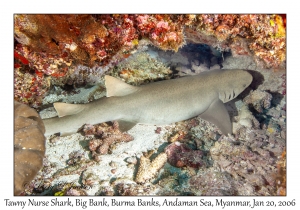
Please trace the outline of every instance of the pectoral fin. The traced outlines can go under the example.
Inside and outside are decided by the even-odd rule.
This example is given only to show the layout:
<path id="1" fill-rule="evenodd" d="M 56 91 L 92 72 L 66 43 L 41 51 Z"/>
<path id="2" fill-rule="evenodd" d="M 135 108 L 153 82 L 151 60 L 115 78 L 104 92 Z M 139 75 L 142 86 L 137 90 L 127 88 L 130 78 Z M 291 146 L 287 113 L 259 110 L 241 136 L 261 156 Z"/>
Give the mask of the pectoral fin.
<path id="1" fill-rule="evenodd" d="M 231 134 L 232 132 L 232 124 L 227 110 L 224 105 L 222 101 L 218 99 L 213 102 L 205 112 L 200 115 L 200 119 L 201 118 L 208 121 L 213 123 L 214 124 L 220 129 L 223 134 L 227 135 L 228 133 Z"/>
<path id="2" fill-rule="evenodd" d="M 118 120 L 117 122 L 119 123 L 119 130 L 122 132 L 128 131 L 129 130 L 136 125 L 136 123 L 122 120 Z"/>

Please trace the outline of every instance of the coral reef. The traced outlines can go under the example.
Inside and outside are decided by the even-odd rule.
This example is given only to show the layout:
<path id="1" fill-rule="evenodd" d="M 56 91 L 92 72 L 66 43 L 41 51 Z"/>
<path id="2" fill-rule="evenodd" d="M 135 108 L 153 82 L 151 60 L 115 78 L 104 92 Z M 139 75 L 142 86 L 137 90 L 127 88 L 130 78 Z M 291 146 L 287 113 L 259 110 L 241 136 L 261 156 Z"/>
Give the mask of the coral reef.
<path id="1" fill-rule="evenodd" d="M 286 196 L 286 177 L 287 179 L 286 170 L 286 151 L 284 151 L 281 156 L 280 160 L 277 162 L 277 166 L 278 172 L 276 179 L 277 195 Z"/>
<path id="2" fill-rule="evenodd" d="M 22 42 L 23 32 L 16 32 L 21 36 L 15 38 L 15 98 L 34 107 L 39 107 L 46 92 L 50 93 L 43 101 L 43 106 L 57 101 L 73 103 L 87 103 L 105 95 L 103 84 L 103 74 L 108 74 L 134 85 L 185 75 L 191 75 L 216 68 L 233 69 L 251 69 L 262 74 L 264 81 L 260 85 L 256 78 L 247 91 L 231 103 L 226 103 L 233 125 L 233 136 L 223 137 L 214 125 L 198 117 L 166 126 L 137 125 L 127 133 L 121 133 L 117 128 L 116 122 L 97 125 L 85 125 L 82 132 L 46 142 L 47 152 L 43 167 L 27 186 L 23 195 L 125 195 L 129 196 L 148 195 L 286 195 L 286 170 L 286 73 L 277 69 L 284 69 L 285 61 L 285 33 L 284 18 L 275 15 L 140 15 L 92 15 L 82 16 L 109 34 L 112 29 L 115 34 L 102 38 L 97 34 L 91 36 L 83 22 L 78 24 L 83 28 L 74 42 L 63 43 L 57 35 L 51 35 L 60 40 L 54 40 L 61 48 L 54 49 L 56 44 L 41 52 L 37 48 L 33 50 L 30 43 Z M 109 39 L 109 37 L 125 37 L 131 33 L 136 35 L 127 38 L 131 41 Z M 96 60 L 89 60 L 75 52 L 79 49 Z M 104 50 L 107 54 L 93 54 L 92 49 Z M 83 44 L 94 37 L 95 42 L 88 46 Z M 102 86 L 90 88 L 86 86 L 95 84 Z M 151 155 L 141 154 L 146 151 L 152 151 Z M 51 112 L 49 107 L 43 115 L 47 115 Z M 105 39 L 105 46 L 98 44 Z M 177 33 L 174 40 L 171 32 Z M 29 94 L 32 87 L 35 91 Z M 127 144 L 120 143 L 127 140 Z"/>
<path id="3" fill-rule="evenodd" d="M 82 152 L 78 151 L 75 151 L 69 154 L 69 159 L 66 161 L 67 165 L 75 165 L 77 164 L 84 159 L 84 154 Z"/>
<path id="4" fill-rule="evenodd" d="M 281 139 L 277 139 L 277 143 L 269 143 L 271 138 L 266 135 L 262 129 L 250 132 L 246 132 L 244 138 L 240 136 L 240 141 L 223 136 L 219 140 L 211 149 L 210 152 L 213 159 L 223 171 L 225 171 L 234 177 L 234 182 L 239 184 L 246 183 L 249 187 L 248 192 L 242 192 L 237 186 L 236 190 L 238 195 L 272 195 L 276 194 L 276 177 L 278 173 L 276 165 L 278 160 L 277 158 L 285 149 L 285 144 L 283 140 L 280 144 Z"/>
<path id="5" fill-rule="evenodd" d="M 128 142 L 133 140 L 133 137 L 126 133 L 122 133 L 119 129 L 118 121 L 117 123 L 115 120 L 111 126 L 105 123 L 102 123 L 98 125 L 85 125 L 83 129 L 83 132 L 87 135 L 95 135 L 97 138 L 89 141 L 89 148 L 92 152 L 92 156 L 96 159 L 94 160 L 99 160 L 99 155 L 103 155 L 108 153 L 111 148 L 115 143 L 122 142 Z"/>
<path id="6" fill-rule="evenodd" d="M 264 109 L 266 109 L 270 108 L 271 104 L 272 96 L 271 94 L 264 91 L 258 90 L 253 90 L 255 91 L 251 91 L 248 96 L 244 98 L 244 102 L 247 104 L 251 104 L 251 105 L 257 112 L 262 113 Z"/>
<path id="7" fill-rule="evenodd" d="M 87 83 L 95 83 L 101 77 L 103 73 L 111 69 L 118 63 L 142 48 L 140 45 L 152 44 L 163 50 L 171 50 L 177 52 L 187 41 L 206 44 L 223 52 L 231 50 L 234 56 L 243 55 L 255 56 L 258 63 L 264 62 L 265 67 L 284 69 L 286 48 L 285 25 L 285 18 L 281 15 L 234 15 L 230 14 L 224 15 L 200 15 L 178 15 L 170 14 L 166 15 L 160 14 L 155 15 L 145 14 L 129 15 L 125 14 L 119 15 L 88 15 L 84 14 L 76 15 L 71 14 L 65 15 L 52 15 L 18 14 L 14 16 L 15 22 L 14 30 L 15 44 L 15 99 L 34 107 L 39 107 L 42 99 L 48 91 L 51 84 L 83 85 Z M 135 71 L 142 68 L 124 68 L 120 75 L 125 78 L 135 75 Z M 198 66 L 196 61 L 193 66 L 192 70 L 197 72 L 205 70 L 207 66 Z M 73 76 L 81 74 L 80 78 Z"/>
<path id="8" fill-rule="evenodd" d="M 75 187 L 71 187 L 70 189 L 66 190 L 65 191 L 64 195 L 69 196 L 87 196 L 87 194 L 83 189 L 79 189 Z"/>
<path id="9" fill-rule="evenodd" d="M 143 185 L 139 184 L 136 183 L 131 180 L 123 179 L 118 179 L 114 181 L 109 185 L 105 183 L 100 189 L 97 195 L 104 196 L 102 195 L 109 196 L 128 196 L 147 195 L 155 195 L 155 191 L 158 190 L 156 186 L 148 182 Z"/>
<path id="10" fill-rule="evenodd" d="M 172 166 L 179 167 L 179 168 L 187 166 L 195 168 L 201 167 L 206 165 L 202 159 L 203 153 L 201 150 L 193 150 L 186 144 L 178 142 L 174 142 L 166 147 L 165 149 L 165 153 L 167 154 L 168 159 L 168 163 L 172 165 Z"/>
<path id="11" fill-rule="evenodd" d="M 267 68 L 280 68 L 280 66 L 285 60 L 286 45 L 285 28 L 284 21 L 280 15 L 258 15 L 254 14 L 248 15 L 232 15 L 228 14 L 224 15 L 220 14 L 216 15 L 211 14 L 209 15 L 197 15 L 194 25 L 196 29 L 190 29 L 186 30 L 186 36 L 196 43 L 203 43 L 226 50 L 233 48 L 235 54 L 247 54 L 248 52 L 247 48 L 241 49 L 246 45 L 236 44 L 230 45 L 231 41 L 237 37 L 241 37 L 247 40 L 248 42 L 247 46 L 254 55 L 263 60 Z"/>
<path id="12" fill-rule="evenodd" d="M 113 68 L 111 75 L 115 77 L 123 79 L 128 83 L 134 85 L 140 85 L 154 80 L 170 78 L 170 75 L 172 72 L 169 67 L 167 67 L 164 63 L 160 62 L 153 58 L 147 53 L 141 52 L 142 53 L 137 53 L 123 61 Z"/>
<path id="13" fill-rule="evenodd" d="M 44 125 L 37 112 L 33 109 L 24 104 L 15 101 L 14 104 L 14 169 L 14 194 L 19 195 L 36 175 L 38 171 L 42 168 L 43 164 L 43 159 L 45 152 L 45 139 L 44 134 L 45 130 Z"/>
<path id="14" fill-rule="evenodd" d="M 122 55 L 135 46 L 132 42 L 138 38 L 136 30 L 133 26 L 133 20 L 134 16 L 123 15 L 118 18 L 118 16 L 102 15 L 28 15 L 20 14 L 14 16 L 15 24 L 15 38 L 17 43 L 15 49 L 15 58 L 22 57 L 25 64 L 29 66 L 30 70 L 39 76 L 48 75 L 54 80 L 60 80 L 64 77 L 64 84 L 73 80 L 67 76 L 72 74 L 76 70 L 76 65 L 83 64 L 90 67 L 101 66 L 106 66 L 110 61 L 119 60 L 113 56 L 122 57 Z M 15 89 L 19 87 L 18 83 L 22 82 L 31 87 L 29 82 L 16 78 Z M 43 91 L 38 98 L 42 98 L 48 89 L 44 87 L 40 86 Z M 15 93 L 15 97 L 19 100 L 24 99 Z M 15 67 L 21 65 L 15 62 Z M 33 100 L 36 98 L 26 97 Z"/>
<path id="15" fill-rule="evenodd" d="M 85 186 L 89 186 L 91 188 L 95 185 L 99 183 L 100 179 L 97 175 L 94 174 L 92 170 L 87 170 L 83 172 L 82 177 L 82 184 Z"/>
<path id="16" fill-rule="evenodd" d="M 237 135 L 238 135 L 239 131 L 242 127 L 245 127 L 250 129 L 252 128 L 256 128 L 256 129 L 260 127 L 260 123 L 259 122 L 253 115 L 250 111 L 247 105 L 246 105 L 240 101 L 235 103 L 238 109 L 238 115 L 235 117 L 234 118 L 236 122 L 233 122 L 233 133 Z"/>
<path id="17" fill-rule="evenodd" d="M 74 162 L 70 162 L 68 166 L 64 168 L 57 171 L 53 174 L 53 178 L 56 178 L 62 176 L 77 174 L 81 174 L 84 171 L 89 167 L 95 164 L 95 161 L 89 160 L 85 158 L 81 158 L 80 161 Z"/>
<path id="18" fill-rule="evenodd" d="M 83 188 L 82 190 L 82 186 L 77 186 L 73 183 L 65 183 L 60 185 L 59 185 L 55 187 L 56 188 L 52 190 L 56 193 L 54 193 L 54 196 L 86 196 L 87 194 Z"/>
<path id="19" fill-rule="evenodd" d="M 137 28 L 140 34 L 150 39 L 153 44 L 161 49 L 166 50 L 173 50 L 177 52 L 179 48 L 185 44 L 184 35 L 183 29 L 185 25 L 188 25 L 192 23 L 193 19 L 195 19 L 195 15 L 162 15 L 137 15 L 136 20 L 137 24 Z"/>
<path id="20" fill-rule="evenodd" d="M 15 15 L 15 37 L 19 43 L 30 47 L 31 50 L 39 54 L 38 56 L 42 56 L 41 52 L 45 52 L 47 54 L 58 55 L 62 58 L 68 58 L 77 63 L 93 66 L 97 62 L 105 62 L 118 52 L 123 45 L 131 45 L 132 40 L 137 38 L 131 16 L 124 17 L 118 21 L 117 16 L 103 15 L 96 16 L 88 15 Z M 45 61 L 43 72 L 50 69 L 50 65 L 49 67 Z M 48 76 L 55 72 L 52 71 L 46 72 Z"/>
<path id="21" fill-rule="evenodd" d="M 150 158 L 143 156 L 141 156 L 139 165 L 135 180 L 138 183 L 143 183 L 148 180 L 152 179 L 157 173 L 164 165 L 167 161 L 167 154 L 165 153 L 160 153 L 158 156 L 151 161 L 150 162 Z"/>
<path id="22" fill-rule="evenodd" d="M 175 133 L 171 136 L 170 137 L 168 140 L 170 142 L 172 142 L 170 143 L 186 140 L 184 139 L 188 136 L 188 132 L 185 130 L 179 130 L 179 131 Z"/>
<path id="23" fill-rule="evenodd" d="M 28 60 L 15 51 L 14 56 L 15 54 L 14 77 L 14 99 L 22 103 L 27 104 L 35 108 L 39 107 L 42 103 L 42 100 L 49 89 L 50 85 L 49 79 L 45 78 L 43 74 L 33 70 L 28 64 Z"/>
<path id="24" fill-rule="evenodd" d="M 198 195 L 220 196 L 237 195 L 237 190 L 235 189 L 235 185 L 234 180 L 230 174 L 226 172 L 223 172 L 212 167 L 204 171 L 200 170 L 197 174 L 197 175 L 191 177 L 189 181 L 189 188 L 194 195 Z"/>

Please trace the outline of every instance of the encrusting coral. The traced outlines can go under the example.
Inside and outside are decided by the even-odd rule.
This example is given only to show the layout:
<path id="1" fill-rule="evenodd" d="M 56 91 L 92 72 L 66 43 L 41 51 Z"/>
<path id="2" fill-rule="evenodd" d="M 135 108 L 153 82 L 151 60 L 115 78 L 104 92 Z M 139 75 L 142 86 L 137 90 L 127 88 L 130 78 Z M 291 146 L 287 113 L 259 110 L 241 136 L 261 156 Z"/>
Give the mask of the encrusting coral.
<path id="1" fill-rule="evenodd" d="M 43 74 L 29 67 L 29 61 L 25 58 L 15 51 L 14 56 L 15 56 L 14 75 L 14 99 L 22 103 L 27 104 L 35 108 L 39 107 L 41 104 L 44 96 L 50 88 L 50 84 L 49 79 L 46 79 Z"/>
<path id="2" fill-rule="evenodd" d="M 43 164 L 43 160 L 45 152 L 45 139 L 44 134 L 45 130 L 44 125 L 37 112 L 32 108 L 24 104 L 15 101 L 14 104 L 14 194 L 19 195 L 23 191 L 26 186 L 36 175 L 38 171 L 42 168 Z"/>
<path id="3" fill-rule="evenodd" d="M 173 50 L 177 52 L 179 48 L 185 44 L 184 35 L 183 29 L 185 25 L 191 23 L 195 16 L 193 15 L 137 15 L 136 20 L 137 24 L 137 28 L 139 32 L 142 36 L 145 36 L 150 39 L 153 44 L 161 49 L 166 50 Z"/>

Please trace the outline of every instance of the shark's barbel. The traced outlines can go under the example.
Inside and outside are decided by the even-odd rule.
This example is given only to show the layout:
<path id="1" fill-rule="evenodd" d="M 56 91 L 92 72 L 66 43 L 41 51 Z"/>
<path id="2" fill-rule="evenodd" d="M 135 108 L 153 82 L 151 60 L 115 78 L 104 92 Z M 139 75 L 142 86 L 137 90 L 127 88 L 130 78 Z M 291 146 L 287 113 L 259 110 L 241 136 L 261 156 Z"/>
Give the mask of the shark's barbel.
<path id="1" fill-rule="evenodd" d="M 108 96 L 87 104 L 77 104 L 53 103 L 59 117 L 51 118 L 43 120 L 45 125 L 46 130 L 45 135 L 48 136 L 55 133 L 59 133 L 63 135 L 74 133 L 85 124 L 96 124 L 109 121 L 118 121 L 122 131 L 128 130 L 138 123 L 160 125 L 164 125 L 192 118 L 198 115 L 203 119 L 214 123 L 221 131 L 224 134 L 232 133 L 232 124 L 228 113 L 223 103 L 225 103 L 235 98 L 247 87 L 251 84 L 252 80 L 251 74 L 243 70 L 211 70 L 195 76 L 188 76 L 177 79 L 168 80 L 156 82 L 136 87 L 127 84 L 111 76 L 105 76 L 105 82 Z"/>

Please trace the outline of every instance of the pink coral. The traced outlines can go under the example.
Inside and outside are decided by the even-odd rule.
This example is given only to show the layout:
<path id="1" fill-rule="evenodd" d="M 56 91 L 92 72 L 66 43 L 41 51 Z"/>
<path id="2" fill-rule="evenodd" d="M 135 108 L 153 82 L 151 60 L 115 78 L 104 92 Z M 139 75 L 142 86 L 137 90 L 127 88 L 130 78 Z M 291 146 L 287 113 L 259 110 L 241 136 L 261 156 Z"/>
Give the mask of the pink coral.
<path id="1" fill-rule="evenodd" d="M 141 34 L 142 35 L 149 38 L 153 43 L 155 45 L 164 50 L 172 50 L 177 51 L 184 43 L 183 29 L 183 25 L 190 19 L 184 18 L 180 21 L 175 21 L 176 17 L 167 15 L 150 15 L 152 16 L 144 15 L 138 15 L 136 19 L 138 23 L 138 29 Z"/>
<path id="2" fill-rule="evenodd" d="M 158 31 L 158 29 L 159 29 L 163 31 L 163 30 L 166 31 L 164 30 L 169 30 L 170 28 L 168 24 L 168 22 L 163 21 L 159 21 L 161 22 L 158 22 L 156 26 Z"/>

